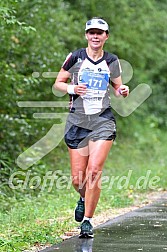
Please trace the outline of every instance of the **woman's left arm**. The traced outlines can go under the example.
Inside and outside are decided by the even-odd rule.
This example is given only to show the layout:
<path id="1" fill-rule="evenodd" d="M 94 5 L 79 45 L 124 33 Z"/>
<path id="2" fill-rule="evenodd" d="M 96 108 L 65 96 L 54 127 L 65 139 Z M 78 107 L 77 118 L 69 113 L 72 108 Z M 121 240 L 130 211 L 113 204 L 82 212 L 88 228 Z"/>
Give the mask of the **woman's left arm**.
<path id="1" fill-rule="evenodd" d="M 121 96 L 125 97 L 129 95 L 129 87 L 127 85 L 123 85 L 122 82 L 121 76 L 120 76 L 116 78 L 113 78 L 111 79 L 113 88 L 114 90 L 114 94 L 117 96 L 123 95 Z"/>

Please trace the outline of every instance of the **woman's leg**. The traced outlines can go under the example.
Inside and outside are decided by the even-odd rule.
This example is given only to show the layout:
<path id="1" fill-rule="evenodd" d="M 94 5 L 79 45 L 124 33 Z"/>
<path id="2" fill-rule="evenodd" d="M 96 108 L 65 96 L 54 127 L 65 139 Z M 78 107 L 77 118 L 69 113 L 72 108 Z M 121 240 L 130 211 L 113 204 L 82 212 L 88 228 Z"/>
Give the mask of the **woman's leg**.
<path id="1" fill-rule="evenodd" d="M 106 159 L 112 145 L 113 141 L 111 140 L 99 140 L 94 142 L 92 141 L 89 142 L 89 158 L 87 166 L 87 172 L 86 177 L 89 179 L 87 179 L 85 195 L 85 217 L 87 217 L 91 218 L 93 215 L 97 205 L 100 195 L 100 191 L 101 191 L 100 187 L 101 175 L 104 163 Z"/>
<path id="2" fill-rule="evenodd" d="M 72 183 L 76 191 L 80 193 L 80 196 L 84 198 L 85 196 L 86 180 L 85 182 L 86 171 L 88 163 L 88 157 L 89 159 L 88 152 L 88 146 L 78 149 L 68 149 L 69 151 L 71 167 L 71 169 Z"/>

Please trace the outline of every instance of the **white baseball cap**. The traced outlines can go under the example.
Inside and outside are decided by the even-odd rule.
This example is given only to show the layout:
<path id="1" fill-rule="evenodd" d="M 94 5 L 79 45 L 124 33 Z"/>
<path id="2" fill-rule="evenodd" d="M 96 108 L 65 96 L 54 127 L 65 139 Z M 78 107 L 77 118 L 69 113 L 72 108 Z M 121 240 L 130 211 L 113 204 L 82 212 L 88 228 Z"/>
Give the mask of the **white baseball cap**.
<path id="1" fill-rule="evenodd" d="M 109 27 L 107 23 L 107 22 L 100 18 L 92 18 L 92 19 L 86 22 L 85 32 L 86 31 L 90 29 L 96 29 L 94 28 L 99 29 L 105 31 L 109 31 Z"/>

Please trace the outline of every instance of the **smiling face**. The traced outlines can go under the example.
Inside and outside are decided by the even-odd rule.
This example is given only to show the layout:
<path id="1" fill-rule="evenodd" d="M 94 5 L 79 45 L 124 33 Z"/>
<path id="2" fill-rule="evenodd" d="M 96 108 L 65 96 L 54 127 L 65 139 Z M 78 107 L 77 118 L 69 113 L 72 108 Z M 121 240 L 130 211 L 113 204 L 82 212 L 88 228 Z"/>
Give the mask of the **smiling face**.
<path id="1" fill-rule="evenodd" d="M 107 40 L 109 36 L 105 31 L 98 29 L 94 29 L 96 28 L 92 29 L 91 29 L 87 31 L 85 35 L 87 40 L 88 40 L 88 44 L 92 49 L 97 50 L 104 47 L 102 46 L 104 45 L 106 40 Z"/>

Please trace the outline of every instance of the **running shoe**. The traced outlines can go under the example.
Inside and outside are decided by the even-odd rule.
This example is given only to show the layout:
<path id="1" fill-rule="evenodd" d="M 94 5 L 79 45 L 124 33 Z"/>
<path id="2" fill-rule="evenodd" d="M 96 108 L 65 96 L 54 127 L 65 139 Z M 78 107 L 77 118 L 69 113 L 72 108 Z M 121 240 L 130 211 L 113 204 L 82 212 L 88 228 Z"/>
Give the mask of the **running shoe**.
<path id="1" fill-rule="evenodd" d="M 93 232 L 93 228 L 89 220 L 85 220 L 81 225 L 81 231 L 79 237 L 80 238 L 92 238 L 94 237 Z"/>
<path id="2" fill-rule="evenodd" d="M 77 203 L 77 206 L 75 210 L 75 219 L 77 222 L 81 222 L 82 221 L 84 217 L 85 209 L 84 201 L 82 201 L 81 197 L 80 199 Z"/>

